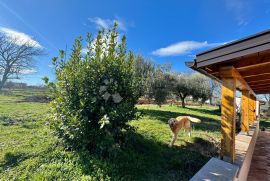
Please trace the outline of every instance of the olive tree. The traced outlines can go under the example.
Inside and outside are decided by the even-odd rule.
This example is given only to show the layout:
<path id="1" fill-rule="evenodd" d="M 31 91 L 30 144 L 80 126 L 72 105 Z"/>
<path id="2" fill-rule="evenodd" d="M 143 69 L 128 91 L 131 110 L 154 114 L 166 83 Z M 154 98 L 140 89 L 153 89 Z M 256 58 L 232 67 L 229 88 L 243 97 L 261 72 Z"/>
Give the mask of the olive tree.
<path id="1" fill-rule="evenodd" d="M 212 97 L 218 97 L 218 99 L 216 100 L 220 100 L 221 94 L 221 84 L 215 80 L 211 79 L 209 79 L 210 83 L 210 87 L 211 97 L 209 98 L 210 100 L 210 104 L 213 105 L 213 101 Z M 215 104 L 219 102 L 218 101 L 215 101 Z"/>
<path id="2" fill-rule="evenodd" d="M 140 96 L 150 97 L 151 91 L 151 85 L 153 84 L 156 68 L 156 66 L 154 62 L 150 60 L 145 59 L 143 56 L 139 55 L 135 57 L 135 74 L 140 80 L 140 89 L 139 87 Z"/>
<path id="3" fill-rule="evenodd" d="M 153 82 L 151 86 L 152 92 L 151 90 L 151 95 L 154 99 L 156 104 L 160 106 L 160 108 L 162 104 L 166 103 L 167 97 L 169 96 L 172 89 L 172 83 L 173 79 L 171 75 L 167 73 L 165 73 L 161 71 L 157 71 L 155 74 L 155 77 Z"/>
<path id="4" fill-rule="evenodd" d="M 182 73 L 178 74 L 176 74 L 174 75 L 175 81 L 174 88 L 173 86 L 173 91 L 176 96 L 181 99 L 182 105 L 182 107 L 185 107 L 185 101 L 186 97 L 190 96 L 192 92 L 192 80 L 190 74 Z"/>
<path id="5" fill-rule="evenodd" d="M 194 73 L 191 77 L 191 86 L 192 88 L 191 95 L 194 101 L 200 101 L 201 105 L 205 103 L 206 100 L 211 99 L 213 91 L 213 87 L 212 86 L 209 78 L 203 75 L 198 73 Z"/>

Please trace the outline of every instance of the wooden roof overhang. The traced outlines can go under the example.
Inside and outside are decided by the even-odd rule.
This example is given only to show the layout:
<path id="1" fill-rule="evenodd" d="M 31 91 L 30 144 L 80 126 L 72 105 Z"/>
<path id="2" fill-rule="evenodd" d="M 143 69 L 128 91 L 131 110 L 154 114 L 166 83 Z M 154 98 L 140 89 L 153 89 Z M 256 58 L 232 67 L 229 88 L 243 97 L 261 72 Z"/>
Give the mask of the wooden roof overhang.
<path id="1" fill-rule="evenodd" d="M 187 66 L 208 76 L 209 77 L 221 82 L 223 74 L 222 69 L 231 69 L 231 74 L 237 77 L 240 83 L 238 84 L 237 88 L 241 90 L 246 89 L 250 90 L 253 95 L 270 93 L 270 30 L 262 32 L 224 45 L 223 45 L 198 54 L 196 56 L 195 60 L 191 62 L 186 62 Z"/>

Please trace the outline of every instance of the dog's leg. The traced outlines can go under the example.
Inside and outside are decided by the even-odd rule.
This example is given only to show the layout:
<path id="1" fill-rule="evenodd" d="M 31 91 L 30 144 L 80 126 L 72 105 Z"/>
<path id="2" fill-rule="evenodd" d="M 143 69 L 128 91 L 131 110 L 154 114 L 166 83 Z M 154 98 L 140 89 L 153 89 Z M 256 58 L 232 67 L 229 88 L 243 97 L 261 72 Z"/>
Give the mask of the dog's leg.
<path id="1" fill-rule="evenodd" d="M 191 122 L 189 120 L 186 124 L 186 128 L 188 132 L 189 137 L 191 137 Z"/>
<path id="2" fill-rule="evenodd" d="M 191 136 L 191 127 L 188 127 L 190 128 L 186 128 L 188 129 L 188 134 L 190 138 Z"/>
<path id="3" fill-rule="evenodd" d="M 177 138 L 177 133 L 173 133 L 172 139 L 170 145 L 169 143 L 169 147 L 172 147 L 174 144 Z"/>

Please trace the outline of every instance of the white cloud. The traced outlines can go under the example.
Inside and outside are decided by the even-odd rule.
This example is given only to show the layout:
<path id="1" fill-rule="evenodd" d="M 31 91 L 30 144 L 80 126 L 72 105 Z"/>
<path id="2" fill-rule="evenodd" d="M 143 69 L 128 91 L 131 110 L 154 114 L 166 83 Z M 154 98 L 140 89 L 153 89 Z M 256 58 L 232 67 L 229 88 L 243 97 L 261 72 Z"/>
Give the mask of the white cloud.
<path id="1" fill-rule="evenodd" d="M 92 18 L 88 18 L 89 21 L 95 24 L 98 29 L 104 28 L 107 29 L 111 28 L 113 26 L 114 22 L 117 22 L 119 30 L 126 31 L 127 31 L 127 29 L 126 25 L 123 20 L 119 19 L 121 18 L 111 19 L 103 19 L 99 17 L 96 17 Z"/>
<path id="2" fill-rule="evenodd" d="M 18 73 L 26 75 L 27 74 L 32 74 L 37 73 L 37 70 L 35 69 L 24 69 L 22 70 Z"/>
<path id="3" fill-rule="evenodd" d="M 226 43 L 209 43 L 206 41 L 202 42 L 192 41 L 182 41 L 168 46 L 163 48 L 158 49 L 152 52 L 153 55 L 162 56 L 173 56 L 189 54 L 196 50 L 209 47 L 207 48 L 218 46 Z"/>
<path id="4" fill-rule="evenodd" d="M 237 22 L 238 26 L 244 26 L 248 24 L 249 23 L 249 19 L 248 17 L 250 10 L 251 7 L 247 0 L 225 0 L 225 4 L 227 9 L 230 11 Z"/>
<path id="5" fill-rule="evenodd" d="M 42 47 L 39 42 L 38 42 L 35 40 L 29 35 L 22 32 L 17 31 L 13 29 L 2 27 L 0 27 L 0 33 L 1 33 L 5 34 L 8 38 L 12 40 L 12 39 L 16 39 L 18 40 L 14 42 L 19 45 L 23 45 L 25 43 L 29 43 L 29 47 L 30 46 L 38 48 L 42 48 Z"/>
<path id="6" fill-rule="evenodd" d="M 48 67 L 53 68 L 54 68 L 54 65 L 50 64 L 49 63 Z"/>

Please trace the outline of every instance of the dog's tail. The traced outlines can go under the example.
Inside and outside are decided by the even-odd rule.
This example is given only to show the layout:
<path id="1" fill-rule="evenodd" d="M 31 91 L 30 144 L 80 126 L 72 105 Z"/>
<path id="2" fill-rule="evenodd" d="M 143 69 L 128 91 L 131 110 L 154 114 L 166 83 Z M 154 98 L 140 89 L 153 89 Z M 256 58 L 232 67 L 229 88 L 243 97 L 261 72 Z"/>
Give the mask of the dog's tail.
<path id="1" fill-rule="evenodd" d="M 200 119 L 189 116 L 188 115 L 188 119 L 192 122 L 197 123 L 201 123 L 201 120 Z"/>

